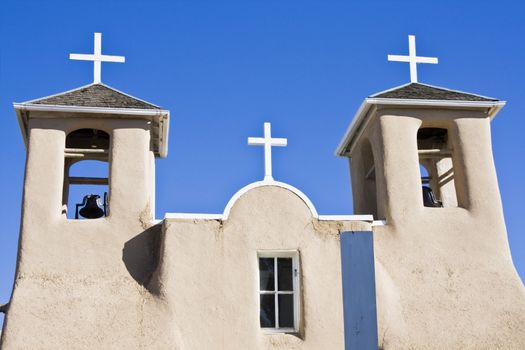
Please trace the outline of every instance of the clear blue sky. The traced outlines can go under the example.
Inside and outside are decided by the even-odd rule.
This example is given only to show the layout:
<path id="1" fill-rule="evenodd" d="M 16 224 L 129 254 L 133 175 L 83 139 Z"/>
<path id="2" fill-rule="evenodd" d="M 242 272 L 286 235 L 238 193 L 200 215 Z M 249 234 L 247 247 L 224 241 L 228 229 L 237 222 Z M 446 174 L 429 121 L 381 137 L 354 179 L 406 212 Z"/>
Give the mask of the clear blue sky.
<path id="1" fill-rule="evenodd" d="M 24 1 L 4 0 L 0 6 L 0 115 L 3 121 L 0 155 L 2 184 L 0 249 L 0 303 L 9 301 L 15 269 L 25 157 L 25 151 L 12 104 L 85 85 L 92 81 L 92 63 L 68 60 L 68 53 L 92 53 L 94 31 L 103 32 L 103 53 L 126 55 L 126 64 L 103 64 L 103 79 L 105 83 L 171 110 L 169 158 L 157 161 L 157 217 L 161 218 L 165 212 L 221 212 L 229 199 L 240 187 L 262 178 L 262 150 L 245 145 L 247 136 L 261 136 L 263 121 L 271 121 L 275 137 L 288 137 L 289 147 L 274 150 L 274 177 L 299 188 L 309 196 L 321 214 L 352 214 L 352 203 L 347 161 L 333 155 L 334 150 L 359 105 L 367 95 L 408 82 L 408 64 L 386 62 L 386 55 L 408 53 L 407 34 L 416 34 L 418 55 L 439 56 L 440 64 L 419 66 L 419 78 L 421 82 L 497 97 L 509 102 L 492 124 L 494 153 L 513 259 L 521 277 L 525 278 L 525 234 L 523 226 L 525 211 L 525 136 L 525 5 L 520 1 L 334 1 L 330 0 L 306 1 L 129 1 Z"/>

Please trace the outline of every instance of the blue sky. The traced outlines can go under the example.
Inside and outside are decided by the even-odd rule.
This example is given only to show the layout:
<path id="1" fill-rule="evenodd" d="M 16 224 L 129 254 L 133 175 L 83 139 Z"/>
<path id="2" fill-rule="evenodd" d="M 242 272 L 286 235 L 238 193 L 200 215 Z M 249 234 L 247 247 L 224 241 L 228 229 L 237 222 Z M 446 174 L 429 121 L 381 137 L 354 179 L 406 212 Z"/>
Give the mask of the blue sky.
<path id="1" fill-rule="evenodd" d="M 333 155 L 334 150 L 360 104 L 366 95 L 409 82 L 408 64 L 387 62 L 387 54 L 408 54 L 407 34 L 416 34 L 418 55 L 439 57 L 439 65 L 419 65 L 419 81 L 427 83 L 496 97 L 509 102 L 492 123 L 493 147 L 512 255 L 521 277 L 525 278 L 525 234 L 522 221 L 525 210 L 524 161 L 525 141 L 525 5 L 518 1 L 331 1 L 123 1 L 6 1 L 0 5 L 0 113 L 3 124 L 0 155 L 3 199 L 0 204 L 3 227 L 0 237 L 0 303 L 8 302 L 11 292 L 16 260 L 25 156 L 25 151 L 12 104 L 71 89 L 92 82 L 92 63 L 68 60 L 68 53 L 91 53 L 93 49 L 93 32 L 103 32 L 103 53 L 126 56 L 126 64 L 103 64 L 102 79 L 107 84 L 171 110 L 169 158 L 157 161 L 157 218 L 167 212 L 221 212 L 231 196 L 241 187 L 263 177 L 263 150 L 245 145 L 247 136 L 262 136 L 263 121 L 271 121 L 274 137 L 287 137 L 289 147 L 274 149 L 274 177 L 297 187 L 307 194 L 321 214 L 352 214 L 352 202 L 347 161 Z"/>

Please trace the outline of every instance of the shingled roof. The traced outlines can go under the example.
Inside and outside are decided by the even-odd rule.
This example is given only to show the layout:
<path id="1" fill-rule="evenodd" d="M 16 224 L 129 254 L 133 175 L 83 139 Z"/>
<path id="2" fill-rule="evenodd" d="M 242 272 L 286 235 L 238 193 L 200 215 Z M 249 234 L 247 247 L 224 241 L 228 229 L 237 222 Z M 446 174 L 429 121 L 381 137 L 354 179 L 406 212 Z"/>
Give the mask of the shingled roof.
<path id="1" fill-rule="evenodd" d="M 160 107 L 126 94 L 122 92 L 101 83 L 92 84 L 62 93 L 34 100 L 26 102 L 26 104 L 49 105 L 68 106 L 89 107 L 143 109 L 160 109 Z"/>
<path id="2" fill-rule="evenodd" d="M 379 92 L 366 98 L 358 110 L 336 150 L 336 155 L 343 156 L 351 156 L 355 139 L 366 123 L 372 116 L 376 112 L 372 112 L 376 106 L 386 106 L 389 108 L 417 108 L 480 109 L 485 110 L 490 118 L 494 118 L 500 109 L 505 105 L 504 101 L 488 97 L 440 87 L 419 83 L 409 83 L 385 91 Z"/>
<path id="3" fill-rule="evenodd" d="M 479 95 L 462 92 L 420 83 L 410 83 L 395 88 L 374 94 L 370 98 L 401 99 L 431 100 L 452 101 L 499 101 L 496 99 Z"/>

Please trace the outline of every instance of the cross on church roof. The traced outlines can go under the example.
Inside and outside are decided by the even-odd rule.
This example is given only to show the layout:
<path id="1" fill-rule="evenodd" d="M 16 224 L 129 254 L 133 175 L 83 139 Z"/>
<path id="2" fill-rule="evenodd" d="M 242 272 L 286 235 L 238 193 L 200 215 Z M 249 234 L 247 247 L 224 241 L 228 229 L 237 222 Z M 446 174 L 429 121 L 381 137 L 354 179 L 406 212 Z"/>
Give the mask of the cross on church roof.
<path id="1" fill-rule="evenodd" d="M 94 54 L 70 54 L 69 58 L 73 60 L 79 60 L 94 61 L 94 79 L 93 84 L 101 83 L 101 62 L 112 62 L 125 63 L 125 56 L 117 56 L 103 55 L 101 46 L 102 46 L 102 33 L 94 33 Z"/>
<path id="2" fill-rule="evenodd" d="M 259 146 L 264 146 L 265 168 L 265 172 L 264 181 L 273 181 L 272 172 L 272 146 L 278 146 L 282 147 L 287 146 L 287 138 L 271 138 L 271 123 L 265 121 L 264 126 L 264 137 L 248 137 L 248 145 Z"/>
<path id="3" fill-rule="evenodd" d="M 395 55 L 388 55 L 388 61 L 408 62 L 410 66 L 410 78 L 412 83 L 418 83 L 417 70 L 417 64 L 419 63 L 438 64 L 438 57 L 426 57 L 416 56 L 416 40 L 414 35 L 409 35 L 409 56 Z"/>

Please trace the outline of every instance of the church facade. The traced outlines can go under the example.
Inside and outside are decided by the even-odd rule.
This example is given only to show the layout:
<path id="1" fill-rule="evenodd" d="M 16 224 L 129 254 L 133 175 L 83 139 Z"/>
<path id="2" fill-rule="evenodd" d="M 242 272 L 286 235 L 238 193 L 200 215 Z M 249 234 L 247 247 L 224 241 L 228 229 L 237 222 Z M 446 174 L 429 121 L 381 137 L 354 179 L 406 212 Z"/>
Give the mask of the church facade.
<path id="1" fill-rule="evenodd" d="M 268 123 L 263 138 L 250 138 L 250 144 L 265 146 L 265 179 L 242 188 L 230 200 L 222 214 L 173 213 L 155 221 L 155 158 L 168 156 L 169 111 L 101 83 L 96 74 L 93 84 L 63 93 L 14 105 L 27 148 L 27 157 L 17 271 L 11 300 L 4 310 L 6 317 L 0 343 L 2 349 L 345 349 L 525 349 L 525 290 L 512 263 L 491 148 L 490 123 L 505 103 L 495 99 L 414 82 L 369 96 L 360 107 L 335 153 L 350 160 L 355 216 L 323 216 L 299 189 L 272 179 L 270 147 L 287 144 L 285 139 L 272 139 Z M 109 168 L 105 177 L 73 173 L 78 164 L 91 161 L 103 162 Z M 76 185 L 101 186 L 102 192 L 88 194 L 80 204 L 69 202 Z M 343 236 L 367 239 L 373 244 L 360 246 L 344 243 Z"/>

